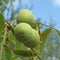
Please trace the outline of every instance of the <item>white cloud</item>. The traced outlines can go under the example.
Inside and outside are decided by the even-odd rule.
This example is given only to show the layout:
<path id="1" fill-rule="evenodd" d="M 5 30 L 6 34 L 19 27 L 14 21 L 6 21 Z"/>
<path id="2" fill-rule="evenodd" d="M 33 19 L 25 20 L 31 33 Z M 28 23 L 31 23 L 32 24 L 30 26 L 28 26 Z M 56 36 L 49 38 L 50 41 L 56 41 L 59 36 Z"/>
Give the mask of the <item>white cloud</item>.
<path id="1" fill-rule="evenodd" d="M 53 5 L 58 6 L 60 7 L 60 0 L 53 0 Z"/>

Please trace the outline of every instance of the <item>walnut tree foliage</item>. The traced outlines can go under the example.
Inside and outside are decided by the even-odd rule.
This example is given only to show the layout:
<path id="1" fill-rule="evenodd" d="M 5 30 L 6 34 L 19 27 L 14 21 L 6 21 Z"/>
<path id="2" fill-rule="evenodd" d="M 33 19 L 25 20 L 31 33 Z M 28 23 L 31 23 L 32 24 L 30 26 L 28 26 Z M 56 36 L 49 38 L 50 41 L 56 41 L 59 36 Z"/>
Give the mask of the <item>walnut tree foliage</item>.
<path id="1" fill-rule="evenodd" d="M 40 27 L 41 25 L 44 26 L 48 27 L 44 24 L 43 24 L 39 21 L 34 21 L 36 22 L 35 27 L 36 29 L 36 26 L 40 37 L 40 41 L 37 47 L 32 49 L 25 46 L 25 45 L 18 41 L 14 35 L 14 31 L 15 23 L 17 23 L 13 21 L 17 18 L 14 17 L 17 15 L 14 15 L 18 13 L 20 9 L 19 9 L 16 11 L 15 12 L 13 8 L 11 8 L 12 10 L 11 9 L 12 12 L 10 18 L 8 20 L 10 20 L 12 21 L 7 22 L 7 19 L 4 18 L 5 16 L 3 14 L 6 8 L 8 11 L 9 12 L 10 11 L 9 8 L 7 8 L 8 3 L 11 3 L 11 5 L 14 0 L 0 0 L 0 11 L 1 9 L 0 16 L 0 60 L 60 60 L 60 31 L 52 27 L 47 26 L 50 28 L 44 28 L 46 29 L 41 32 L 40 30 L 42 29 Z M 14 50 L 15 49 L 17 50 Z"/>
<path id="2" fill-rule="evenodd" d="M 42 32 L 38 33 L 40 34 L 40 41 L 39 45 L 35 48 L 32 49 L 25 46 L 21 43 L 17 41 L 15 37 L 12 29 L 11 22 L 9 23 L 10 22 L 6 22 L 6 19 L 5 21 L 4 17 L 2 13 L 0 13 L 0 28 L 1 26 L 0 31 L 0 60 L 9 60 L 7 59 L 12 60 L 24 60 L 24 59 L 28 60 L 32 59 L 33 60 L 39 60 L 41 57 L 41 60 L 51 59 L 49 60 L 56 58 L 54 59 L 58 59 L 56 60 L 60 59 L 60 52 L 59 54 L 60 50 L 60 46 L 59 48 L 60 42 L 60 34 L 59 30 L 55 29 L 54 29 L 51 27 L 50 27 L 46 29 Z M 14 52 L 17 54 L 14 54 L 12 50 L 14 49 L 17 49 L 17 52 Z M 6 28 L 6 24 L 5 23 L 9 24 L 9 28 L 8 26 L 8 24 Z M 14 26 L 13 23 L 12 25 Z M 27 53 L 25 52 L 28 51 Z M 19 57 L 18 55 L 19 53 Z"/>

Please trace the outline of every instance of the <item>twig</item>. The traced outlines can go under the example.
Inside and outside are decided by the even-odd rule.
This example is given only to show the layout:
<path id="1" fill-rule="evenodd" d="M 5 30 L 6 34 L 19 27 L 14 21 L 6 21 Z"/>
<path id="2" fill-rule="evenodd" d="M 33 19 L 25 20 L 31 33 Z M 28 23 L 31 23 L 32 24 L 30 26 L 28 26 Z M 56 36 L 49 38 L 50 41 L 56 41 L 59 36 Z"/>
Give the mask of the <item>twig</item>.
<path id="1" fill-rule="evenodd" d="M 40 22 L 41 25 L 52 28 L 53 29 L 58 30 L 52 27 L 47 25 Z"/>
<path id="2" fill-rule="evenodd" d="M 42 60 L 40 56 L 37 54 L 36 54 L 39 60 Z M 31 48 L 32 51 L 35 52 L 34 49 Z"/>
<path id="3" fill-rule="evenodd" d="M 39 21 L 36 21 L 37 23 L 47 27 L 49 27 L 53 29 L 58 30 L 56 29 L 55 28 L 45 24 Z"/>
<path id="4" fill-rule="evenodd" d="M 31 56 L 30 60 L 34 60 L 33 56 L 32 58 Z"/>
<path id="5" fill-rule="evenodd" d="M 39 60 L 42 60 L 40 56 L 37 56 Z"/>
<path id="6" fill-rule="evenodd" d="M 14 29 L 12 27 L 9 22 L 5 21 L 8 29 L 11 29 L 14 34 Z"/>

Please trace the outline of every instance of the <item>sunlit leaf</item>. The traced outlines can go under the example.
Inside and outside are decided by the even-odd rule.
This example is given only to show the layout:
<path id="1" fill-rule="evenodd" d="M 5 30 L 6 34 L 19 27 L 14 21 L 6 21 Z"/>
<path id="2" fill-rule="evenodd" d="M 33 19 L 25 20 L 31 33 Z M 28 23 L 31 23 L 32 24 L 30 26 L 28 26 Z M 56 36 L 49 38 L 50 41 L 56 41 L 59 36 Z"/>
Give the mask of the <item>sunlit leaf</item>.
<path id="1" fill-rule="evenodd" d="M 41 54 L 43 48 L 45 43 L 46 39 L 51 31 L 51 28 L 49 28 L 43 31 L 41 37 L 40 35 L 41 41 L 41 42 L 35 49 Z"/>
<path id="2" fill-rule="evenodd" d="M 60 31 L 58 30 L 55 31 L 60 35 Z"/>
<path id="3" fill-rule="evenodd" d="M 54 57 L 55 59 L 54 60 L 59 60 L 60 58 L 59 59 L 60 55 L 60 37 L 56 30 L 51 30 L 51 31 L 46 39 L 43 50 L 42 49 L 41 56 L 42 60 L 50 60 L 48 59 L 52 60 Z"/>

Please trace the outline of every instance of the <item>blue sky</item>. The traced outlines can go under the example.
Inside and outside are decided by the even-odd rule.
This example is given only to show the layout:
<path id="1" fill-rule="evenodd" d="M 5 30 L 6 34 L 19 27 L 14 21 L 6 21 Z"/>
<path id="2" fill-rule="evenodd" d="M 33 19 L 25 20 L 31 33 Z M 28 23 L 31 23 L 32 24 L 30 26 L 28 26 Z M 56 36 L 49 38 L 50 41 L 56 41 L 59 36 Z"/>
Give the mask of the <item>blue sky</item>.
<path id="1" fill-rule="evenodd" d="M 55 27 L 60 30 L 60 0 L 22 0 L 21 6 L 24 7 L 27 5 L 29 8 L 33 3 L 33 9 L 31 11 L 34 13 L 35 19 L 41 18 L 41 20 L 43 23 L 46 22 L 46 24 L 49 24 L 50 20 L 50 17 L 52 17 L 53 21 L 52 20 L 53 24 L 57 24 L 56 25 Z M 18 7 L 18 0 L 16 0 L 14 3 L 15 9 L 19 8 Z"/>
<path id="2" fill-rule="evenodd" d="M 26 4 L 29 8 L 33 3 L 33 9 L 31 11 L 34 13 L 35 19 L 40 18 L 41 18 L 42 23 L 43 22 L 46 22 L 46 24 L 49 24 L 50 20 L 50 17 L 52 17 L 53 22 L 52 20 L 53 24 L 57 24 L 56 25 L 55 27 L 60 30 L 60 0 L 22 0 L 22 4 L 20 4 L 24 7 Z M 16 3 L 14 3 L 16 7 L 16 4 L 18 4 L 18 0 L 16 0 Z"/>

